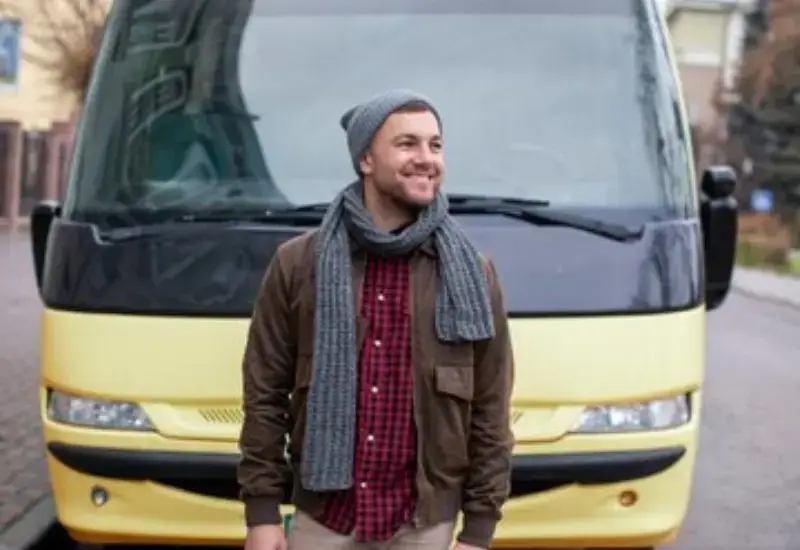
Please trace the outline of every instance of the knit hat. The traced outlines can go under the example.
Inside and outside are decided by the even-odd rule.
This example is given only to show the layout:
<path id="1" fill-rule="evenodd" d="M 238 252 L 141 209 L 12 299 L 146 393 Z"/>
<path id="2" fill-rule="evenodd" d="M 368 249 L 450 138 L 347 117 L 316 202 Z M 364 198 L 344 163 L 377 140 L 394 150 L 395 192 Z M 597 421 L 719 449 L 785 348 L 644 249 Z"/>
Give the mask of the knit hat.
<path id="1" fill-rule="evenodd" d="M 347 142 L 353 165 L 357 173 L 361 173 L 359 164 L 361 159 L 369 147 L 374 136 L 389 116 L 402 108 L 415 106 L 425 108 L 431 111 L 436 118 L 440 128 L 442 124 L 439 114 L 430 100 L 423 95 L 410 90 L 396 89 L 381 93 L 347 110 L 340 119 L 340 123 L 347 135 Z"/>

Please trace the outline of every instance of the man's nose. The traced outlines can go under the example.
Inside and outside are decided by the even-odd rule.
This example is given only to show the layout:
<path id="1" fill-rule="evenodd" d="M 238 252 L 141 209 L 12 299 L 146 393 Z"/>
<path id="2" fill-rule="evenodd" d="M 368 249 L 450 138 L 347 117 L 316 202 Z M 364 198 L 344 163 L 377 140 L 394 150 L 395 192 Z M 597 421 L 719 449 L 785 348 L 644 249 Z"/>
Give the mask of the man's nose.
<path id="1" fill-rule="evenodd" d="M 430 147 L 426 145 L 424 145 L 418 148 L 418 153 L 416 157 L 417 162 L 428 165 L 432 164 L 435 161 L 437 153 Z"/>

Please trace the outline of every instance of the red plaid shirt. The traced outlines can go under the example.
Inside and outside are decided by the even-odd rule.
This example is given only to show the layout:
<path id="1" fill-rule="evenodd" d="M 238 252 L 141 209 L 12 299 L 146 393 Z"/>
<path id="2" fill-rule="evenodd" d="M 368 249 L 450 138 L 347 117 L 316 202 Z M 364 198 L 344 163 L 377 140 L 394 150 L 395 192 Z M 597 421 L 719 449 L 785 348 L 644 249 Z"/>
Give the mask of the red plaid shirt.
<path id="1" fill-rule="evenodd" d="M 362 297 L 362 309 L 366 330 L 363 347 L 360 354 L 359 377 L 358 419 L 353 488 L 332 498 L 320 522 L 331 530 L 343 534 L 351 534 L 359 541 L 385 541 L 391 538 L 400 527 L 411 520 L 415 510 L 416 434 L 413 412 L 413 373 L 411 352 L 410 273 L 408 260 L 404 258 L 388 259 L 370 257 L 367 264 Z"/>

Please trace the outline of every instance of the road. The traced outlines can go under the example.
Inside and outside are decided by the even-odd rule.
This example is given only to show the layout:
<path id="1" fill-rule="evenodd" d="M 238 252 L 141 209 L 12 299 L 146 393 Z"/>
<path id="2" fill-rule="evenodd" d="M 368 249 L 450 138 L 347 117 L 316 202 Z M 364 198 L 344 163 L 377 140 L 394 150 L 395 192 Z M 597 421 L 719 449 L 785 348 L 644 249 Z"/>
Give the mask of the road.
<path id="1" fill-rule="evenodd" d="M 701 448 L 691 509 L 684 531 L 672 549 L 677 550 L 791 550 L 797 548 L 800 534 L 800 440 L 797 435 L 797 420 L 800 412 L 800 311 L 733 294 L 723 308 L 709 316 L 708 368 Z M 47 550 L 59 550 L 59 546 L 51 540 Z"/>
<path id="2" fill-rule="evenodd" d="M 796 422 L 800 415 L 800 317 L 800 311 L 733 294 L 723 307 L 709 316 L 708 367 L 702 424 L 701 445 L 691 508 L 683 534 L 675 546 L 675 550 L 791 550 L 797 548 L 800 540 L 800 445 Z"/>

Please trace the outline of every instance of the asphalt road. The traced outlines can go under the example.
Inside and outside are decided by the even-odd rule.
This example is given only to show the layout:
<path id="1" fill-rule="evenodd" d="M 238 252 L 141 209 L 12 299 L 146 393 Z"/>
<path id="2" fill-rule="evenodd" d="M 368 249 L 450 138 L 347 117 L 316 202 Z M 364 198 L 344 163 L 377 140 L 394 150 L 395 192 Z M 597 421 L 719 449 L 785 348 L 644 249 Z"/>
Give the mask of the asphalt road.
<path id="1" fill-rule="evenodd" d="M 675 548 L 679 550 L 793 550 L 800 547 L 800 443 L 797 423 L 800 411 L 800 310 L 733 295 L 721 309 L 709 316 L 708 368 L 699 459 L 691 508 L 683 534 Z"/>
<path id="2" fill-rule="evenodd" d="M 708 368 L 701 448 L 690 514 L 681 537 L 671 548 L 675 550 L 795 550 L 800 544 L 800 443 L 797 424 L 800 413 L 800 311 L 733 294 L 723 308 L 709 316 Z M 41 550 L 73 550 L 67 542 L 56 537 L 41 546 Z"/>

